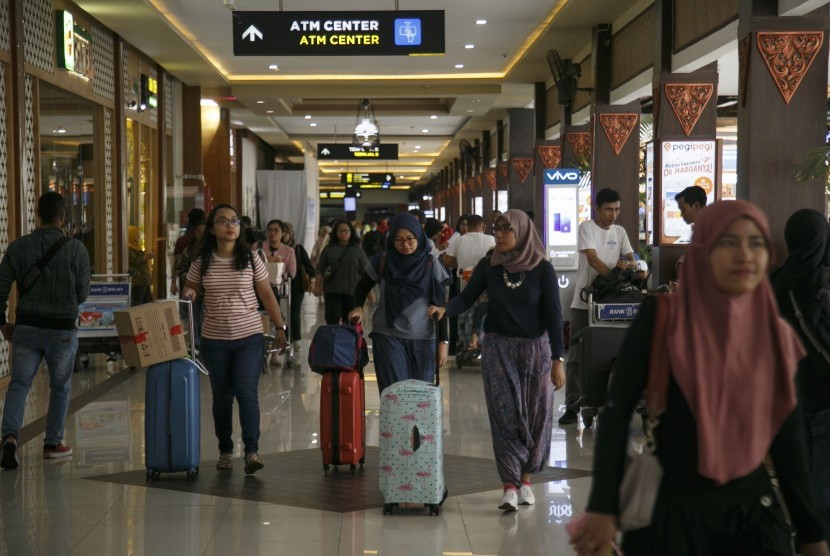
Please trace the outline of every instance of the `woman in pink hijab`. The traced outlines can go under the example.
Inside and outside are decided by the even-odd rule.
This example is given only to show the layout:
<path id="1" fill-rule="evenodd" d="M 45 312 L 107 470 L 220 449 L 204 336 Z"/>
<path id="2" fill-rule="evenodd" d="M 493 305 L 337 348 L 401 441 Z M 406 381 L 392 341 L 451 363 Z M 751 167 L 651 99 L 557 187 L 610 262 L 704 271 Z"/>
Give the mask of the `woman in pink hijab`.
<path id="1" fill-rule="evenodd" d="M 809 487 L 803 434 L 796 406 L 794 374 L 804 351 L 792 329 L 779 317 L 773 293 L 766 278 L 771 252 L 767 219 L 755 206 L 743 201 L 717 202 L 698 213 L 694 235 L 686 254 L 678 291 L 663 298 L 668 310 L 665 338 L 670 370 L 666 408 L 655 431 L 658 458 L 664 473 L 650 527 L 624 533 L 622 549 L 626 556 L 653 555 L 693 556 L 792 555 L 791 531 L 762 462 L 768 453 L 777 471 L 780 487 L 805 556 L 828 555 L 824 532 Z M 620 357 L 605 408 L 599 421 L 594 463 L 595 476 L 587 508 L 570 540 L 580 556 L 608 554 L 617 533 L 620 482 L 624 471 L 629 419 L 646 386 L 657 303 L 652 299 L 643 304 L 625 339 L 625 355 Z"/>

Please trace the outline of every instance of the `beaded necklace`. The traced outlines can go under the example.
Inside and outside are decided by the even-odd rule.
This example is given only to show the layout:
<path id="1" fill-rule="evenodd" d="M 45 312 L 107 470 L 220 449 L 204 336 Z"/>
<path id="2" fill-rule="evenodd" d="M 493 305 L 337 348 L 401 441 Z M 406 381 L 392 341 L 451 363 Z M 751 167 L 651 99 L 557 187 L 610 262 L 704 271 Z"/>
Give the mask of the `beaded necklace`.
<path id="1" fill-rule="evenodd" d="M 515 289 L 520 287 L 523 283 L 525 278 L 525 272 L 521 272 L 521 273 L 517 282 L 511 282 L 508 275 L 507 271 L 503 267 L 503 279 L 505 286 L 511 289 Z"/>

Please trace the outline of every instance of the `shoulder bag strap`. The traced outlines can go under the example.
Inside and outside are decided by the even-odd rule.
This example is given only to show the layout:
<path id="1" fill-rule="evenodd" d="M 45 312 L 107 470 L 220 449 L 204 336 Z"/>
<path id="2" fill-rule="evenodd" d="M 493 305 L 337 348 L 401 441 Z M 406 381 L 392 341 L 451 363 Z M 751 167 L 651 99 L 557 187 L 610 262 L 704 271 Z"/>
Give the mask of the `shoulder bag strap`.
<path id="1" fill-rule="evenodd" d="M 830 356 L 824 348 L 811 332 L 798 305 L 793 290 L 788 290 L 789 297 L 798 321 L 802 330 L 815 349 L 821 354 L 825 361 L 830 365 Z"/>
<path id="2" fill-rule="evenodd" d="M 21 283 L 17 285 L 21 295 L 28 292 L 40 276 L 45 268 L 51 260 L 62 247 L 72 239 L 67 236 L 63 236 L 54 242 L 41 258 L 28 270 Z M 30 279 L 29 275 L 35 267 L 39 272 Z"/>
<path id="3" fill-rule="evenodd" d="M 660 296 L 656 298 L 657 308 L 652 337 L 652 341 L 649 364 L 649 370 L 646 394 L 646 400 L 650 418 L 656 418 L 665 410 L 670 370 L 670 362 L 667 348 L 666 335 L 669 313 L 669 300 Z"/>

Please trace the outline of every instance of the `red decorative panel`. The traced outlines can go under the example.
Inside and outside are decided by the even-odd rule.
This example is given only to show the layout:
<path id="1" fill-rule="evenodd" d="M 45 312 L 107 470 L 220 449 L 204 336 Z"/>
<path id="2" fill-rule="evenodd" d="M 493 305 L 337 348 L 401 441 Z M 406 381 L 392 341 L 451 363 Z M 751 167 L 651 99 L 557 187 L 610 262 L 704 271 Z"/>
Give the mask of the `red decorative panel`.
<path id="1" fill-rule="evenodd" d="M 590 132 L 572 132 L 567 134 L 567 139 L 578 160 L 578 164 L 581 166 L 587 166 L 591 160 L 593 147 L 592 136 Z"/>
<path id="2" fill-rule="evenodd" d="M 562 157 L 561 147 L 552 145 L 541 145 L 537 147 L 537 151 L 544 164 L 544 168 L 558 168 L 560 165 Z"/>
<path id="3" fill-rule="evenodd" d="M 600 122 L 611 145 L 617 155 L 619 155 L 632 132 L 639 120 L 639 115 L 632 113 L 623 113 L 619 114 L 599 114 Z"/>
<path id="4" fill-rule="evenodd" d="M 517 174 L 519 178 L 521 183 L 524 183 L 528 175 L 532 169 L 534 165 L 534 160 L 531 158 L 512 158 L 510 161 L 512 165 L 514 170 Z"/>
<path id="5" fill-rule="evenodd" d="M 480 173 L 479 175 L 475 176 L 475 190 L 476 192 L 480 192 L 482 187 L 482 177 Z"/>
<path id="6" fill-rule="evenodd" d="M 819 52 L 823 43 L 823 32 L 757 32 L 757 46 L 767 67 L 786 103 L 790 101 Z"/>
<path id="7" fill-rule="evenodd" d="M 488 186 L 491 191 L 495 191 L 497 189 L 496 178 L 496 170 L 486 170 L 484 173 L 485 179 Z"/>
<path id="8" fill-rule="evenodd" d="M 666 97 L 686 135 L 689 136 L 704 110 L 713 93 L 714 84 L 665 84 L 665 91 Z"/>
<path id="9" fill-rule="evenodd" d="M 473 177 L 470 177 L 466 179 L 465 190 L 468 194 L 472 194 L 474 192 L 475 180 Z"/>
<path id="10" fill-rule="evenodd" d="M 505 181 L 508 179 L 508 164 L 505 162 L 499 162 L 498 165 L 498 170 L 499 172 L 502 176 Z"/>

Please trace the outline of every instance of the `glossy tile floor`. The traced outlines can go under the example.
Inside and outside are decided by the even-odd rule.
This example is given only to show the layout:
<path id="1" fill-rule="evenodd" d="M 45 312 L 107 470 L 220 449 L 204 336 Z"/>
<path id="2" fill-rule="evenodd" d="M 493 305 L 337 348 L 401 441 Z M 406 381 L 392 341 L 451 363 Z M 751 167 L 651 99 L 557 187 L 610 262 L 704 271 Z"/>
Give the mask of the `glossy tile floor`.
<path id="1" fill-rule="evenodd" d="M 494 467 L 492 491 L 447 498 L 439 518 L 412 511 L 384 517 L 380 508 L 341 513 L 93 480 L 88 478 L 144 469 L 144 372 L 120 371 L 121 362 L 106 362 L 103 354 L 90 357 L 90 367 L 73 376 L 73 398 L 103 391 L 68 417 L 65 441 L 76 449 L 72 457 L 62 460 L 41 459 L 42 429 L 19 449 L 21 465 L 17 470 L 0 472 L 0 555 L 209 555 L 419 555 L 571 555 L 563 525 L 586 504 L 591 477 L 533 485 L 537 504 L 506 514 L 497 509 L 501 493 Z M 322 321 L 322 306 L 313 297 L 303 303 L 304 338 L 299 358 L 303 367 L 287 370 L 274 366 L 262 378 L 260 389 L 262 424 L 260 451 L 268 466 L 268 454 L 316 448 L 319 417 L 320 376 L 310 372 L 303 359 L 315 326 Z M 444 450 L 446 454 L 493 459 L 480 372 L 473 368 L 457 369 L 452 361 L 442 371 L 445 408 Z M 591 470 L 593 431 L 572 427 L 553 429 L 550 466 Z M 216 457 L 207 377 L 202 382 L 202 460 L 214 461 Z M 367 444 L 377 447 L 379 399 L 371 365 L 367 369 Z M 26 424 L 44 417 L 49 393 L 45 372 L 40 373 L 28 400 Z M 557 392 L 555 417 L 560 416 L 564 393 Z M 120 372 L 116 385 L 106 389 L 107 381 Z M 233 473 L 243 473 L 238 459 Z M 185 480 L 181 478 L 165 476 L 164 480 Z M 241 457 L 239 442 L 235 456 Z"/>

